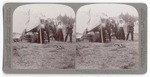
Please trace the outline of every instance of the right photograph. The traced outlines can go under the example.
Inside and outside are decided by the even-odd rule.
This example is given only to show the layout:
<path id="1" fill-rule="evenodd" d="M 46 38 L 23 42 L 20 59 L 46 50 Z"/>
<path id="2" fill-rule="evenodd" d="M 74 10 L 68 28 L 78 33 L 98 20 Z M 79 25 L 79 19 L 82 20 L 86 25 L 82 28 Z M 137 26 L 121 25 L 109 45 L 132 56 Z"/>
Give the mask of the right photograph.
<path id="1" fill-rule="evenodd" d="M 89 69 L 108 70 L 114 69 L 119 70 L 123 70 L 128 69 L 130 70 L 139 69 L 140 61 L 139 42 L 139 20 L 138 11 L 132 6 L 124 4 L 91 4 L 80 7 L 76 15 L 76 39 L 77 45 L 76 50 L 76 69 Z"/>

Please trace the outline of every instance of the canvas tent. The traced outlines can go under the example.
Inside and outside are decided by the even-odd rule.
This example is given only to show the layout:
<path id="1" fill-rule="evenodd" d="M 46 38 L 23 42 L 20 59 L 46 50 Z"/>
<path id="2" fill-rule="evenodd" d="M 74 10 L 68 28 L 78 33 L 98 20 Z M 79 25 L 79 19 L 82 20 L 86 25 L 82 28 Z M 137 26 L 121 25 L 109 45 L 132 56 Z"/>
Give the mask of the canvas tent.
<path id="1" fill-rule="evenodd" d="M 33 33 L 30 31 L 35 31 L 36 29 L 40 24 L 40 19 L 44 19 L 44 20 L 46 19 L 47 21 L 48 18 L 53 19 L 51 18 L 56 18 L 60 15 L 65 16 L 63 15 L 67 15 L 67 16 L 75 18 L 75 14 L 72 8 L 69 7 L 65 5 L 57 4 L 29 4 L 27 5 L 23 5 L 16 8 L 13 14 L 13 32 L 14 32 L 18 33 L 22 35 L 26 35 L 26 33 L 31 33 L 29 32 Z M 56 20 L 54 20 L 54 24 L 57 24 L 58 21 Z M 60 10 L 55 10 L 57 9 L 62 9 Z"/>
<path id="2" fill-rule="evenodd" d="M 32 18 L 29 23 L 29 25 L 27 25 L 26 30 L 28 32 L 35 28 L 36 28 L 40 25 L 40 21 L 41 19 L 46 20 L 45 16 L 44 18 L 42 17 L 34 17 L 36 18 Z"/>
<path id="3" fill-rule="evenodd" d="M 89 24 L 88 22 L 87 31 L 91 31 L 92 30 L 101 24 L 101 19 L 108 19 L 108 16 L 106 14 L 102 13 L 100 15 L 96 16 L 92 16 L 90 20 L 91 20 Z"/>
<path id="4" fill-rule="evenodd" d="M 91 20 L 87 25 L 87 31 L 90 31 L 99 25 L 101 21 L 100 22 L 100 17 L 92 17 Z"/>
<path id="5" fill-rule="evenodd" d="M 98 30 L 98 26 L 101 26 L 100 24 L 102 23 L 101 19 L 105 19 L 106 20 L 106 19 L 109 19 L 109 17 L 107 16 L 107 14 L 104 13 L 101 13 L 96 15 L 95 14 L 89 14 L 90 16 L 89 16 L 89 21 L 87 23 L 85 23 L 85 25 L 86 26 L 81 36 L 81 34 L 80 35 L 79 34 L 76 37 L 78 39 L 78 38 L 82 38 L 83 37 L 83 38 L 88 38 L 88 36 L 91 36 L 92 35 L 93 36 L 94 35 L 95 36 L 95 33 L 93 31 L 97 31 Z M 102 38 L 102 42 L 105 42 L 103 41 L 103 35 L 101 35 L 101 38 Z M 98 37 L 97 36 L 94 38 L 93 39 L 96 40 Z M 101 31 L 103 31 L 101 30 Z M 102 32 L 101 32 L 102 33 Z"/>
<path id="6" fill-rule="evenodd" d="M 103 13 L 101 14 L 96 16 L 92 15 L 89 17 L 90 22 L 89 20 L 89 22 L 85 24 L 86 27 L 81 36 L 81 33 L 76 36 L 76 38 L 80 38 L 86 34 L 85 32 L 87 29 L 87 33 L 88 32 L 92 31 L 100 25 L 101 21 L 101 19 L 108 19 L 107 15 Z"/>
<path id="7" fill-rule="evenodd" d="M 81 36 L 81 32 L 80 35 L 77 35 L 76 38 L 80 38 L 87 33 L 84 32 L 87 31 L 87 32 L 94 31 L 92 30 L 99 26 L 101 22 L 101 18 L 108 18 L 104 16 L 92 16 L 91 15 L 90 20 L 89 22 L 85 24 L 86 27 L 83 32 Z"/>
<path id="8" fill-rule="evenodd" d="M 33 18 L 32 18 L 29 23 L 29 25 L 27 25 L 26 30 L 28 32 L 37 27 L 40 23 L 40 19 L 37 17 Z"/>

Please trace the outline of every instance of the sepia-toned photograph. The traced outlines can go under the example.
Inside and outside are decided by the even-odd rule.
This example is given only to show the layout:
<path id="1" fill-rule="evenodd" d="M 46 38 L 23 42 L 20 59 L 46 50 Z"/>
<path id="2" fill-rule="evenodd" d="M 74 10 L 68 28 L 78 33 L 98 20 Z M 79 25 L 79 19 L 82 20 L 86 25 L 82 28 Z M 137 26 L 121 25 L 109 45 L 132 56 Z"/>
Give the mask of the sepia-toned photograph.
<path id="1" fill-rule="evenodd" d="M 23 5 L 16 8 L 13 14 L 13 37 L 12 35 L 13 41 L 13 49 L 11 57 L 11 62 L 13 70 L 14 69 L 74 69 L 75 67 L 76 41 L 75 22 L 75 13 L 71 7 L 65 5 L 59 4 L 26 4 L 28 5 Z"/>
<path id="2" fill-rule="evenodd" d="M 26 4 L 28 5 L 23 5 L 16 8 L 13 14 L 13 37 L 12 35 L 13 41 L 13 50 L 11 53 L 11 64 L 13 69 L 82 69 L 87 69 L 110 70 L 118 70 L 129 69 L 133 70 L 139 69 L 140 60 L 139 43 L 139 16 L 137 10 L 132 6 L 124 4 L 91 4 L 82 6 L 77 10 L 76 15 L 74 9 L 66 5 L 58 4 Z"/>
<path id="3" fill-rule="evenodd" d="M 108 70 L 112 70 L 137 69 L 139 68 L 140 61 L 139 56 L 140 58 L 138 47 L 139 49 L 139 18 L 137 10 L 133 7 L 129 5 L 123 4 L 91 4 L 89 5 L 85 5 L 79 8 L 76 15 L 76 39 L 77 43 L 76 54 L 76 69 L 89 69 Z"/>
<path id="4" fill-rule="evenodd" d="M 3 6 L 3 68 L 3 72 L 7 74 L 145 74 L 147 71 L 147 35 L 147 18 L 148 6 L 144 3 L 116 3 L 112 2 L 106 3 L 100 2 L 82 3 L 84 2 L 74 3 L 75 2 L 69 3 L 51 3 L 53 2 L 45 3 L 34 3 L 5 3 Z"/>

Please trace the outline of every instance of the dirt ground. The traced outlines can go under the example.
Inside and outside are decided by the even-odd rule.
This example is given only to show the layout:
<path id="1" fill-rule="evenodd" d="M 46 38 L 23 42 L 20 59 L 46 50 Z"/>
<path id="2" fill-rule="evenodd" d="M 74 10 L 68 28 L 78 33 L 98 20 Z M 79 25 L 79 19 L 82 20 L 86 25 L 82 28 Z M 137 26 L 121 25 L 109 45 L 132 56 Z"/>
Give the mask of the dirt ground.
<path id="1" fill-rule="evenodd" d="M 137 40 L 133 41 L 128 41 L 118 40 L 112 39 L 112 42 L 110 43 L 99 43 L 93 42 L 95 43 L 85 42 L 81 42 L 73 43 L 63 42 L 51 41 L 50 43 L 46 44 L 29 43 L 23 42 L 17 42 L 13 43 L 12 60 L 12 67 L 16 69 L 103 69 L 138 69 L 139 59 L 138 42 Z"/>

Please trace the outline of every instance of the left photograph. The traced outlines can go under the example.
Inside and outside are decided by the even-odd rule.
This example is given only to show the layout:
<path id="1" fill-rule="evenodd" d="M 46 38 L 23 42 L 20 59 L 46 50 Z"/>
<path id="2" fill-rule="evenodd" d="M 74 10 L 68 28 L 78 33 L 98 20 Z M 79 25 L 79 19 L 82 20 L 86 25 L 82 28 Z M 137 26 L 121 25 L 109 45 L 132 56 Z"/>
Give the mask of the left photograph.
<path id="1" fill-rule="evenodd" d="M 16 8 L 13 14 L 13 41 L 12 39 L 13 45 L 13 49 L 11 52 L 11 65 L 13 69 L 73 69 L 75 68 L 75 64 L 76 44 L 75 25 L 75 14 L 74 10 L 70 7 L 65 5 L 57 4 L 26 4 L 28 5 L 23 5 Z"/>

